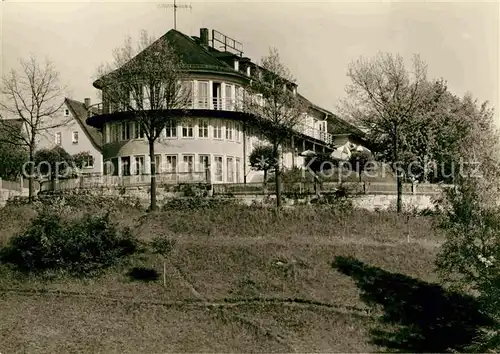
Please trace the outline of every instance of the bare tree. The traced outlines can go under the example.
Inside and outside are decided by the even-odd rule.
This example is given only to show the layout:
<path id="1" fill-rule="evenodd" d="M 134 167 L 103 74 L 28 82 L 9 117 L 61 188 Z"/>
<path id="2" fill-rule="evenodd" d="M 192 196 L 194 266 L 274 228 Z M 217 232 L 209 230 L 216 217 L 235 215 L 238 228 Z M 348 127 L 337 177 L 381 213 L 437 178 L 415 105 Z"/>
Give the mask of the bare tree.
<path id="1" fill-rule="evenodd" d="M 402 156 L 409 150 L 407 136 L 411 133 L 413 124 L 419 124 L 414 118 L 422 103 L 423 89 L 426 82 L 426 66 L 417 54 L 413 58 L 412 73 L 405 69 L 403 58 L 399 55 L 395 56 L 389 53 L 379 53 L 373 58 L 369 59 L 361 58 L 350 63 L 347 75 L 353 82 L 346 87 L 348 97 L 343 103 L 343 111 L 353 120 L 368 130 L 368 137 L 381 148 L 378 152 L 379 158 L 391 163 L 396 173 L 397 195 L 397 213 L 401 212 L 402 186 L 402 179 L 404 172 L 401 162 Z"/>
<path id="2" fill-rule="evenodd" d="M 275 170 L 275 180 L 277 208 L 281 207 L 281 182 L 279 158 L 282 147 L 296 132 L 303 121 L 309 106 L 308 102 L 296 92 L 295 80 L 287 67 L 281 61 L 277 49 L 271 48 L 268 55 L 262 58 L 259 68 L 254 71 L 251 82 L 246 89 L 246 93 L 243 100 L 243 110 L 255 117 L 255 125 L 258 130 L 269 142 L 273 149 L 272 156 L 277 157 L 273 163 Z"/>
<path id="3" fill-rule="evenodd" d="M 47 60 L 41 65 L 33 55 L 27 60 L 20 60 L 20 71 L 12 70 L 2 77 L 2 85 L 1 89 L 2 97 L 0 104 L 0 128 L 3 132 L 2 140 L 7 143 L 28 149 L 29 166 L 28 170 L 29 186 L 29 202 L 32 202 L 33 192 L 34 154 L 39 134 L 65 124 L 64 120 L 55 120 L 56 115 L 61 109 L 64 103 L 64 87 L 60 85 L 59 75 L 53 63 Z M 18 118 L 22 123 L 22 130 L 9 122 L 10 118 Z"/>
<path id="4" fill-rule="evenodd" d="M 130 118 L 139 124 L 141 131 L 140 135 L 144 135 L 148 142 L 149 148 L 151 181 L 150 188 L 150 210 L 156 210 L 156 183 L 155 144 L 167 124 L 175 123 L 179 115 L 173 113 L 173 110 L 183 109 L 189 105 L 191 98 L 191 87 L 185 84 L 187 73 L 182 62 L 167 41 L 163 37 L 156 41 L 147 35 L 147 31 L 143 30 L 135 50 L 133 47 L 131 37 L 127 38 L 123 46 L 114 50 L 112 62 L 99 68 L 98 86 L 102 89 L 102 96 L 103 104 L 107 104 L 111 110 L 128 111 Z"/>

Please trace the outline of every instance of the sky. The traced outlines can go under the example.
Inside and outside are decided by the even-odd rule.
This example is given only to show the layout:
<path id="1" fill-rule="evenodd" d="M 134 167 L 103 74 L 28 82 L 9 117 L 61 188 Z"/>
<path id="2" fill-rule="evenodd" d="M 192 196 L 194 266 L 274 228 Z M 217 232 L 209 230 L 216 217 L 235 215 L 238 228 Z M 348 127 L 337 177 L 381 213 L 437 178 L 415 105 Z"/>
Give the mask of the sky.
<path id="1" fill-rule="evenodd" d="M 361 56 L 372 57 L 379 51 L 400 54 L 409 62 L 414 53 L 419 53 L 428 66 L 428 78 L 444 78 L 452 92 L 460 96 L 469 92 L 480 101 L 489 101 L 496 110 L 496 117 L 499 127 L 499 19 L 500 11 L 498 2 L 434 2 L 384 1 L 352 2 L 324 1 L 320 2 L 294 1 L 224 1 L 178 0 L 177 5 L 191 5 L 191 9 L 179 8 L 177 12 L 177 30 L 189 35 L 199 35 L 199 28 L 215 29 L 243 43 L 244 55 L 256 61 L 268 53 L 271 46 L 277 48 L 283 61 L 296 78 L 301 93 L 314 103 L 335 113 L 340 100 L 345 97 L 345 87 L 350 82 L 346 74 L 349 63 Z M 60 74 L 61 81 L 68 86 L 67 96 L 80 101 L 89 96 L 94 102 L 98 99 L 97 91 L 91 86 L 99 65 L 111 61 L 113 48 L 120 46 L 128 34 L 135 40 L 143 28 L 156 38 L 173 28 L 173 9 L 160 6 L 174 1 L 146 1 L 140 2 L 116 1 L 40 1 L 0 0 L 0 74 L 17 67 L 19 58 L 27 58 L 31 53 L 41 60 L 48 59 L 54 62 Z"/>

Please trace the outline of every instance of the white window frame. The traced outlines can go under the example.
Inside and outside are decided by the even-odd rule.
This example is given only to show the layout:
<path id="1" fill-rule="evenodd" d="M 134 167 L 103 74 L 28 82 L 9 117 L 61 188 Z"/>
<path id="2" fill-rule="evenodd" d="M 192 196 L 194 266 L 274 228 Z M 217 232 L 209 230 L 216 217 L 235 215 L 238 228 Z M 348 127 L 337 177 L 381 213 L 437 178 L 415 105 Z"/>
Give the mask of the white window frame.
<path id="1" fill-rule="evenodd" d="M 68 108 L 65 108 L 64 112 L 64 116 L 70 116 L 70 112 Z"/>
<path id="2" fill-rule="evenodd" d="M 199 119 L 198 124 L 198 137 L 202 139 L 206 139 L 209 138 L 209 123 L 208 119 L 204 118 L 205 119 L 201 118 L 203 119 Z"/>
<path id="3" fill-rule="evenodd" d="M 195 171 L 195 155 L 193 154 L 182 154 L 182 167 L 183 173 L 194 173 Z M 191 158 L 191 163 L 185 161 L 189 159 L 187 158 Z"/>
<path id="4" fill-rule="evenodd" d="M 61 146 L 62 146 L 62 132 L 56 132 L 55 135 L 55 144 Z"/>
<path id="5" fill-rule="evenodd" d="M 127 121 L 123 121 L 125 122 L 121 122 L 120 127 L 121 125 L 121 131 L 120 140 L 122 141 L 126 141 L 131 140 L 132 134 L 132 126 L 131 122 Z"/>
<path id="6" fill-rule="evenodd" d="M 79 132 L 77 131 L 73 131 L 72 134 L 72 144 L 78 144 L 79 140 Z"/>
<path id="7" fill-rule="evenodd" d="M 219 140 L 223 140 L 223 137 L 222 120 L 218 119 L 214 119 L 213 122 L 213 139 Z"/>
<path id="8" fill-rule="evenodd" d="M 165 126 L 165 132 L 166 138 L 171 139 L 177 139 L 178 136 L 177 131 L 177 123 L 173 121 L 170 120 L 169 122 L 168 120 Z"/>
<path id="9" fill-rule="evenodd" d="M 146 156 L 144 155 L 135 155 L 134 158 L 135 167 L 134 172 L 135 175 L 144 175 L 146 171 Z M 143 163 L 142 164 L 138 163 L 142 160 Z"/>
<path id="10" fill-rule="evenodd" d="M 223 156 L 221 155 L 215 155 L 214 158 L 214 181 L 219 182 L 223 182 L 224 174 L 224 165 Z M 220 159 L 220 166 L 218 163 L 217 159 Z M 219 170 L 219 165 L 220 167 L 220 174 L 218 174 Z"/>
<path id="11" fill-rule="evenodd" d="M 133 131 L 132 133 L 133 139 L 137 140 L 141 140 L 145 139 L 145 134 L 142 126 L 140 122 L 134 122 L 133 125 Z"/>
<path id="12" fill-rule="evenodd" d="M 181 127 L 181 137 L 187 139 L 193 139 L 194 137 L 194 126 L 193 121 L 189 119 L 182 122 Z M 185 128 L 186 130 L 187 135 L 183 134 L 185 133 Z M 190 131 L 190 135 L 189 133 Z"/>
<path id="13" fill-rule="evenodd" d="M 226 179 L 228 183 L 234 183 L 235 178 L 234 167 L 235 162 L 234 157 L 230 156 L 227 156 L 226 159 Z"/>
<path id="14" fill-rule="evenodd" d="M 168 154 L 170 155 L 165 155 L 165 167 L 166 167 L 164 172 L 169 173 L 177 173 L 178 169 L 178 156 L 175 154 Z M 174 162 L 175 160 L 175 164 Z"/>
<path id="15" fill-rule="evenodd" d="M 199 154 L 198 157 L 198 168 L 199 172 L 205 172 L 207 167 L 208 169 L 210 166 L 210 154 Z M 206 160 L 207 164 L 208 165 L 204 166 L 203 161 L 204 160 Z"/>
<path id="16" fill-rule="evenodd" d="M 237 143 L 241 143 L 241 123 L 239 122 L 235 122 L 234 127 L 235 140 Z"/>
<path id="17" fill-rule="evenodd" d="M 240 172 L 241 166 L 241 159 L 239 157 L 235 157 L 235 183 L 240 183 L 240 178 L 241 170 Z"/>
<path id="18" fill-rule="evenodd" d="M 155 160 L 155 175 L 160 174 L 163 172 L 162 169 L 162 162 L 163 158 L 162 154 L 155 154 L 154 158 Z"/>
<path id="19" fill-rule="evenodd" d="M 94 168 L 95 160 L 93 156 L 91 155 L 87 155 L 89 156 L 85 156 L 85 160 L 83 162 L 83 168 L 85 168 L 89 169 Z"/>
<path id="20" fill-rule="evenodd" d="M 226 122 L 225 128 L 226 126 L 225 132 L 225 136 L 226 140 L 231 141 L 233 141 L 234 122 L 229 120 Z"/>
<path id="21" fill-rule="evenodd" d="M 210 93 L 210 81 L 205 81 L 199 80 L 201 81 L 197 81 L 197 88 L 196 86 L 197 91 L 196 104 L 196 108 L 208 109 L 210 106 L 210 100 L 211 102 Z M 201 87 L 203 86 L 206 85 L 206 96 L 201 94 Z"/>

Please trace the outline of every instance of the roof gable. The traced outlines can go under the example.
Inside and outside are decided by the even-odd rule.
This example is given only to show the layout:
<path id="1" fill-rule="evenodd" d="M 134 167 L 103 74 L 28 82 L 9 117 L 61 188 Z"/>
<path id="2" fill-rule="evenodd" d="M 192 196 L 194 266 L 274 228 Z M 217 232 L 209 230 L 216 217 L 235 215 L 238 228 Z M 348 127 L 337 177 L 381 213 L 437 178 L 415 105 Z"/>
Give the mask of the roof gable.
<path id="1" fill-rule="evenodd" d="M 102 151 L 102 136 L 101 132 L 97 129 L 87 124 L 86 121 L 88 114 L 87 108 L 84 103 L 80 102 L 67 98 L 65 98 L 65 102 L 68 107 L 72 113 L 75 119 L 82 129 L 92 144 L 97 150 Z"/>

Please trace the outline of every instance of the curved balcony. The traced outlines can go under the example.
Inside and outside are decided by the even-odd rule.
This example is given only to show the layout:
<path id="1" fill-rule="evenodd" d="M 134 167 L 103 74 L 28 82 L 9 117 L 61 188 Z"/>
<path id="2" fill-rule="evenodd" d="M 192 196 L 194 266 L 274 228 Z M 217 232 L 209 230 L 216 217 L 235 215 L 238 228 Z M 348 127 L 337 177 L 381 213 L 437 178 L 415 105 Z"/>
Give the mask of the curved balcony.
<path id="1" fill-rule="evenodd" d="M 235 113 L 243 113 L 241 101 L 235 98 L 205 97 L 194 95 L 191 101 L 182 109 L 178 110 L 179 115 L 185 115 L 186 111 L 194 111 L 200 115 L 212 116 L 224 118 L 234 118 Z M 325 131 L 305 123 L 301 123 L 296 126 L 295 131 L 308 137 L 322 142 L 331 146 L 334 142 L 333 135 Z M 109 116 L 117 113 L 123 113 L 124 120 L 128 109 L 117 107 L 112 108 L 108 105 L 103 105 L 103 103 L 98 103 L 89 107 L 88 112 L 88 123 L 91 125 L 97 125 L 97 117 L 106 115 Z M 118 121 L 121 114 L 116 117 Z"/>

